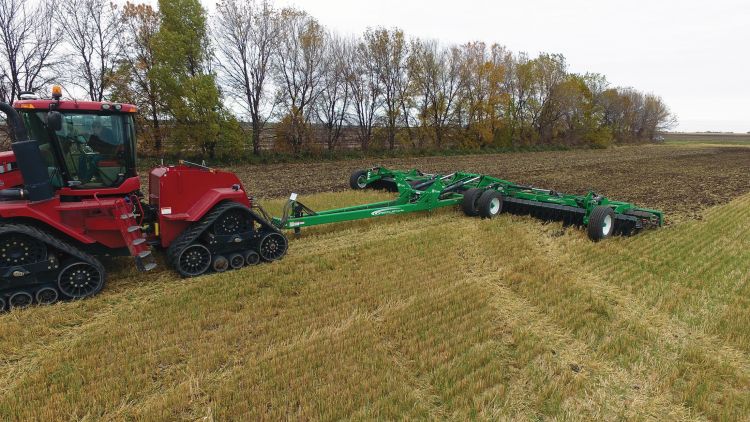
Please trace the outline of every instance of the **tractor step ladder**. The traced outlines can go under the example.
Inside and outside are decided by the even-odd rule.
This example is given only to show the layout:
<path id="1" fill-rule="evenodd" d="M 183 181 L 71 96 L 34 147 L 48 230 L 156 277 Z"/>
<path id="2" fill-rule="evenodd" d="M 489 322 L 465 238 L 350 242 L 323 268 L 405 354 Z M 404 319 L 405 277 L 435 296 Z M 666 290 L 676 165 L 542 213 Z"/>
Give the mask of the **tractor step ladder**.
<path id="1" fill-rule="evenodd" d="M 115 219 L 129 250 L 130 254 L 135 258 L 137 268 L 142 271 L 150 271 L 157 266 L 150 247 L 147 243 L 140 226 L 137 222 L 135 216 L 132 211 L 132 203 L 128 200 L 117 200 L 113 212 Z"/>

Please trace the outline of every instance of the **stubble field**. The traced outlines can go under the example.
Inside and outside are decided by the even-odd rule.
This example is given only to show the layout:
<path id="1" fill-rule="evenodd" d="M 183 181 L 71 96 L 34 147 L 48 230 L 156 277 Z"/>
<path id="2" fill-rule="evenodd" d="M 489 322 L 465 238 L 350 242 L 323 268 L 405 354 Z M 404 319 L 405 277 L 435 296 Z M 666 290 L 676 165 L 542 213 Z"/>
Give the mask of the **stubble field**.
<path id="1" fill-rule="evenodd" d="M 750 148 L 734 146 L 669 145 L 601 150 L 383 160 L 380 164 L 397 168 L 414 167 L 433 172 L 469 170 L 568 192 L 581 192 L 591 188 L 612 197 L 667 211 L 670 226 L 633 237 L 589 243 L 583 231 L 507 214 L 492 220 L 470 219 L 451 209 L 309 229 L 291 242 L 288 256 L 282 261 L 227 273 L 182 280 L 162 263 L 158 271 L 143 276 L 125 259 L 106 263 L 112 270 L 106 290 L 91 300 L 14 311 L 0 316 L 0 419 L 170 420 L 383 419 L 535 419 L 736 420 L 750 416 L 750 177 Z M 385 192 L 344 192 L 350 170 L 376 163 L 346 161 L 309 164 L 251 166 L 234 168 L 275 214 L 290 191 L 300 192 L 314 209 L 387 199 Z"/>

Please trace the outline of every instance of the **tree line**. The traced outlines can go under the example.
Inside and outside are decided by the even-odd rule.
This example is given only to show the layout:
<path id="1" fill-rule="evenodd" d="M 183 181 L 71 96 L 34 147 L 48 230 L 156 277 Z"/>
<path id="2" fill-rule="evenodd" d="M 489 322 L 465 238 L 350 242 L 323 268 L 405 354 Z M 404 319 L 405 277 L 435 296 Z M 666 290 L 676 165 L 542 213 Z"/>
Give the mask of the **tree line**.
<path id="1" fill-rule="evenodd" d="M 22 0 L 0 0 L 0 101 L 10 101 L 25 91 L 42 91 L 53 83 L 67 84 L 93 101 L 110 100 L 137 104 L 144 145 L 153 153 L 201 153 L 212 157 L 247 152 L 262 154 L 265 139 L 270 139 L 273 149 L 297 154 L 320 149 L 337 151 L 345 138 L 353 138 L 360 149 L 396 149 L 497 148 L 535 145 L 598 146 L 648 140 L 675 123 L 675 118 L 660 97 L 628 87 L 612 87 L 603 75 L 570 73 L 564 55 L 542 53 L 535 57 L 510 51 L 502 45 L 477 42 L 450 44 L 408 36 L 400 28 L 369 28 L 358 36 L 343 36 L 322 26 L 312 15 L 294 8 L 278 9 L 268 0 L 221 0 L 210 17 L 198 0 L 159 0 L 156 8 L 144 3 L 127 3 L 120 7 L 106 0 L 42 0 L 34 5 Z"/>

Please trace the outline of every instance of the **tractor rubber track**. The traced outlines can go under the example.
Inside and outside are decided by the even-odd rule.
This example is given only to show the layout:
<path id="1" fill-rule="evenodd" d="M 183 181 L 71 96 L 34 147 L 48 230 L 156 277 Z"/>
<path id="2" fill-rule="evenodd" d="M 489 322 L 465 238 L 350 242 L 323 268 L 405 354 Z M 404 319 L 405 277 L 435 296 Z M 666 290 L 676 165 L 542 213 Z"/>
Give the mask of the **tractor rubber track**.
<path id="1" fill-rule="evenodd" d="M 66 256 L 61 258 L 57 268 L 50 280 L 43 280 L 28 284 L 23 284 L 11 287 L 7 287 L 0 290 L 0 296 L 7 305 L 9 296 L 16 292 L 23 291 L 29 292 L 33 296 L 35 296 L 35 292 L 45 287 L 51 287 L 58 290 L 60 300 L 64 300 L 68 299 L 59 290 L 57 286 L 57 279 L 59 274 L 65 266 L 63 263 L 72 257 L 74 261 L 80 261 L 91 265 L 102 275 L 102 287 L 93 294 L 99 293 L 106 283 L 106 272 L 102 263 L 93 256 L 66 242 L 34 226 L 23 224 L 0 224 L 0 236 L 16 233 L 22 234 L 28 236 L 44 243 L 48 249 L 47 255 L 49 256 L 52 249 Z M 28 274 L 24 278 L 52 272 L 52 270 Z M 13 281 L 17 279 L 11 278 L 1 277 L 4 282 Z M 22 280 L 19 276 L 18 281 Z"/>
<path id="2" fill-rule="evenodd" d="M 264 219 L 253 210 L 239 203 L 230 201 L 218 204 L 198 221 L 194 223 L 179 235 L 170 245 L 167 249 L 167 259 L 171 266 L 176 268 L 178 259 L 183 250 L 200 238 L 201 235 L 208 230 L 219 217 L 226 212 L 235 209 L 240 209 L 249 213 L 258 224 L 267 230 L 282 233 L 280 230 Z"/>

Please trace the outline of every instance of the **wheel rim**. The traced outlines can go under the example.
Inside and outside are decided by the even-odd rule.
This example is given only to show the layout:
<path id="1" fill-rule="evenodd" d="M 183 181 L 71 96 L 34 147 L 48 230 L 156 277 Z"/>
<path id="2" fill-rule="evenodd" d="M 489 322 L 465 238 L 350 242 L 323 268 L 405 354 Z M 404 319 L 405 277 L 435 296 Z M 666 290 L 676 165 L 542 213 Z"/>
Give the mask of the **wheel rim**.
<path id="1" fill-rule="evenodd" d="M 205 246 L 198 244 L 193 244 L 183 250 L 178 259 L 178 269 L 183 275 L 190 276 L 196 276 L 206 272 L 211 264 L 211 253 Z"/>
<path id="2" fill-rule="evenodd" d="M 45 287 L 36 292 L 36 300 L 39 304 L 44 305 L 48 305 L 56 302 L 58 298 L 58 294 L 57 290 L 51 287 Z"/>
<path id="3" fill-rule="evenodd" d="M 218 220 L 214 224 L 214 230 L 216 235 L 228 235 L 247 232 L 251 230 L 252 226 L 252 221 L 249 216 L 245 211 L 238 209 L 233 209 L 221 215 Z"/>
<path id="4" fill-rule="evenodd" d="M 67 296 L 76 299 L 83 298 L 94 294 L 100 290 L 103 284 L 103 274 L 91 264 L 83 262 L 78 262 L 69 265 L 62 270 L 58 277 L 58 287 L 61 292 Z"/>
<path id="5" fill-rule="evenodd" d="M 31 294 L 27 292 L 15 292 L 11 297 L 9 301 L 10 305 L 12 309 L 21 309 L 29 306 L 33 301 Z"/>
<path id="6" fill-rule="evenodd" d="M 230 257 L 229 261 L 230 265 L 233 269 L 238 269 L 244 266 L 245 262 L 245 258 L 242 255 L 238 254 L 234 254 Z"/>
<path id="7" fill-rule="evenodd" d="M 608 236 L 610 233 L 612 229 L 612 218 L 610 215 L 606 215 L 603 220 L 602 227 L 602 232 L 603 236 Z"/>
<path id="8" fill-rule="evenodd" d="M 248 251 L 245 256 L 245 260 L 248 266 L 257 265 L 260 261 L 260 256 L 254 251 Z"/>
<path id="9" fill-rule="evenodd" d="M 214 257 L 212 265 L 214 271 L 218 272 L 222 272 L 226 271 L 229 267 L 229 261 L 224 256 L 219 255 L 215 257 Z"/>
<path id="10" fill-rule="evenodd" d="M 287 248 L 287 243 L 286 239 L 282 234 L 273 232 L 275 233 L 270 233 L 263 238 L 260 244 L 259 251 L 261 258 L 270 261 L 277 260 L 284 256 Z"/>
<path id="11" fill-rule="evenodd" d="M 0 238 L 0 266 L 5 267 L 15 265 L 25 265 L 31 263 L 42 261 L 47 258 L 47 250 L 44 244 L 38 240 L 26 235 L 15 233 Z"/>
<path id="12" fill-rule="evenodd" d="M 489 210 L 490 214 L 491 215 L 495 215 L 499 212 L 500 208 L 500 199 L 498 198 L 493 198 L 490 202 Z"/>
<path id="13" fill-rule="evenodd" d="M 366 188 L 367 184 L 367 182 L 366 184 L 367 178 L 365 174 L 361 175 L 357 178 L 357 187 L 360 189 L 362 189 Z"/>

